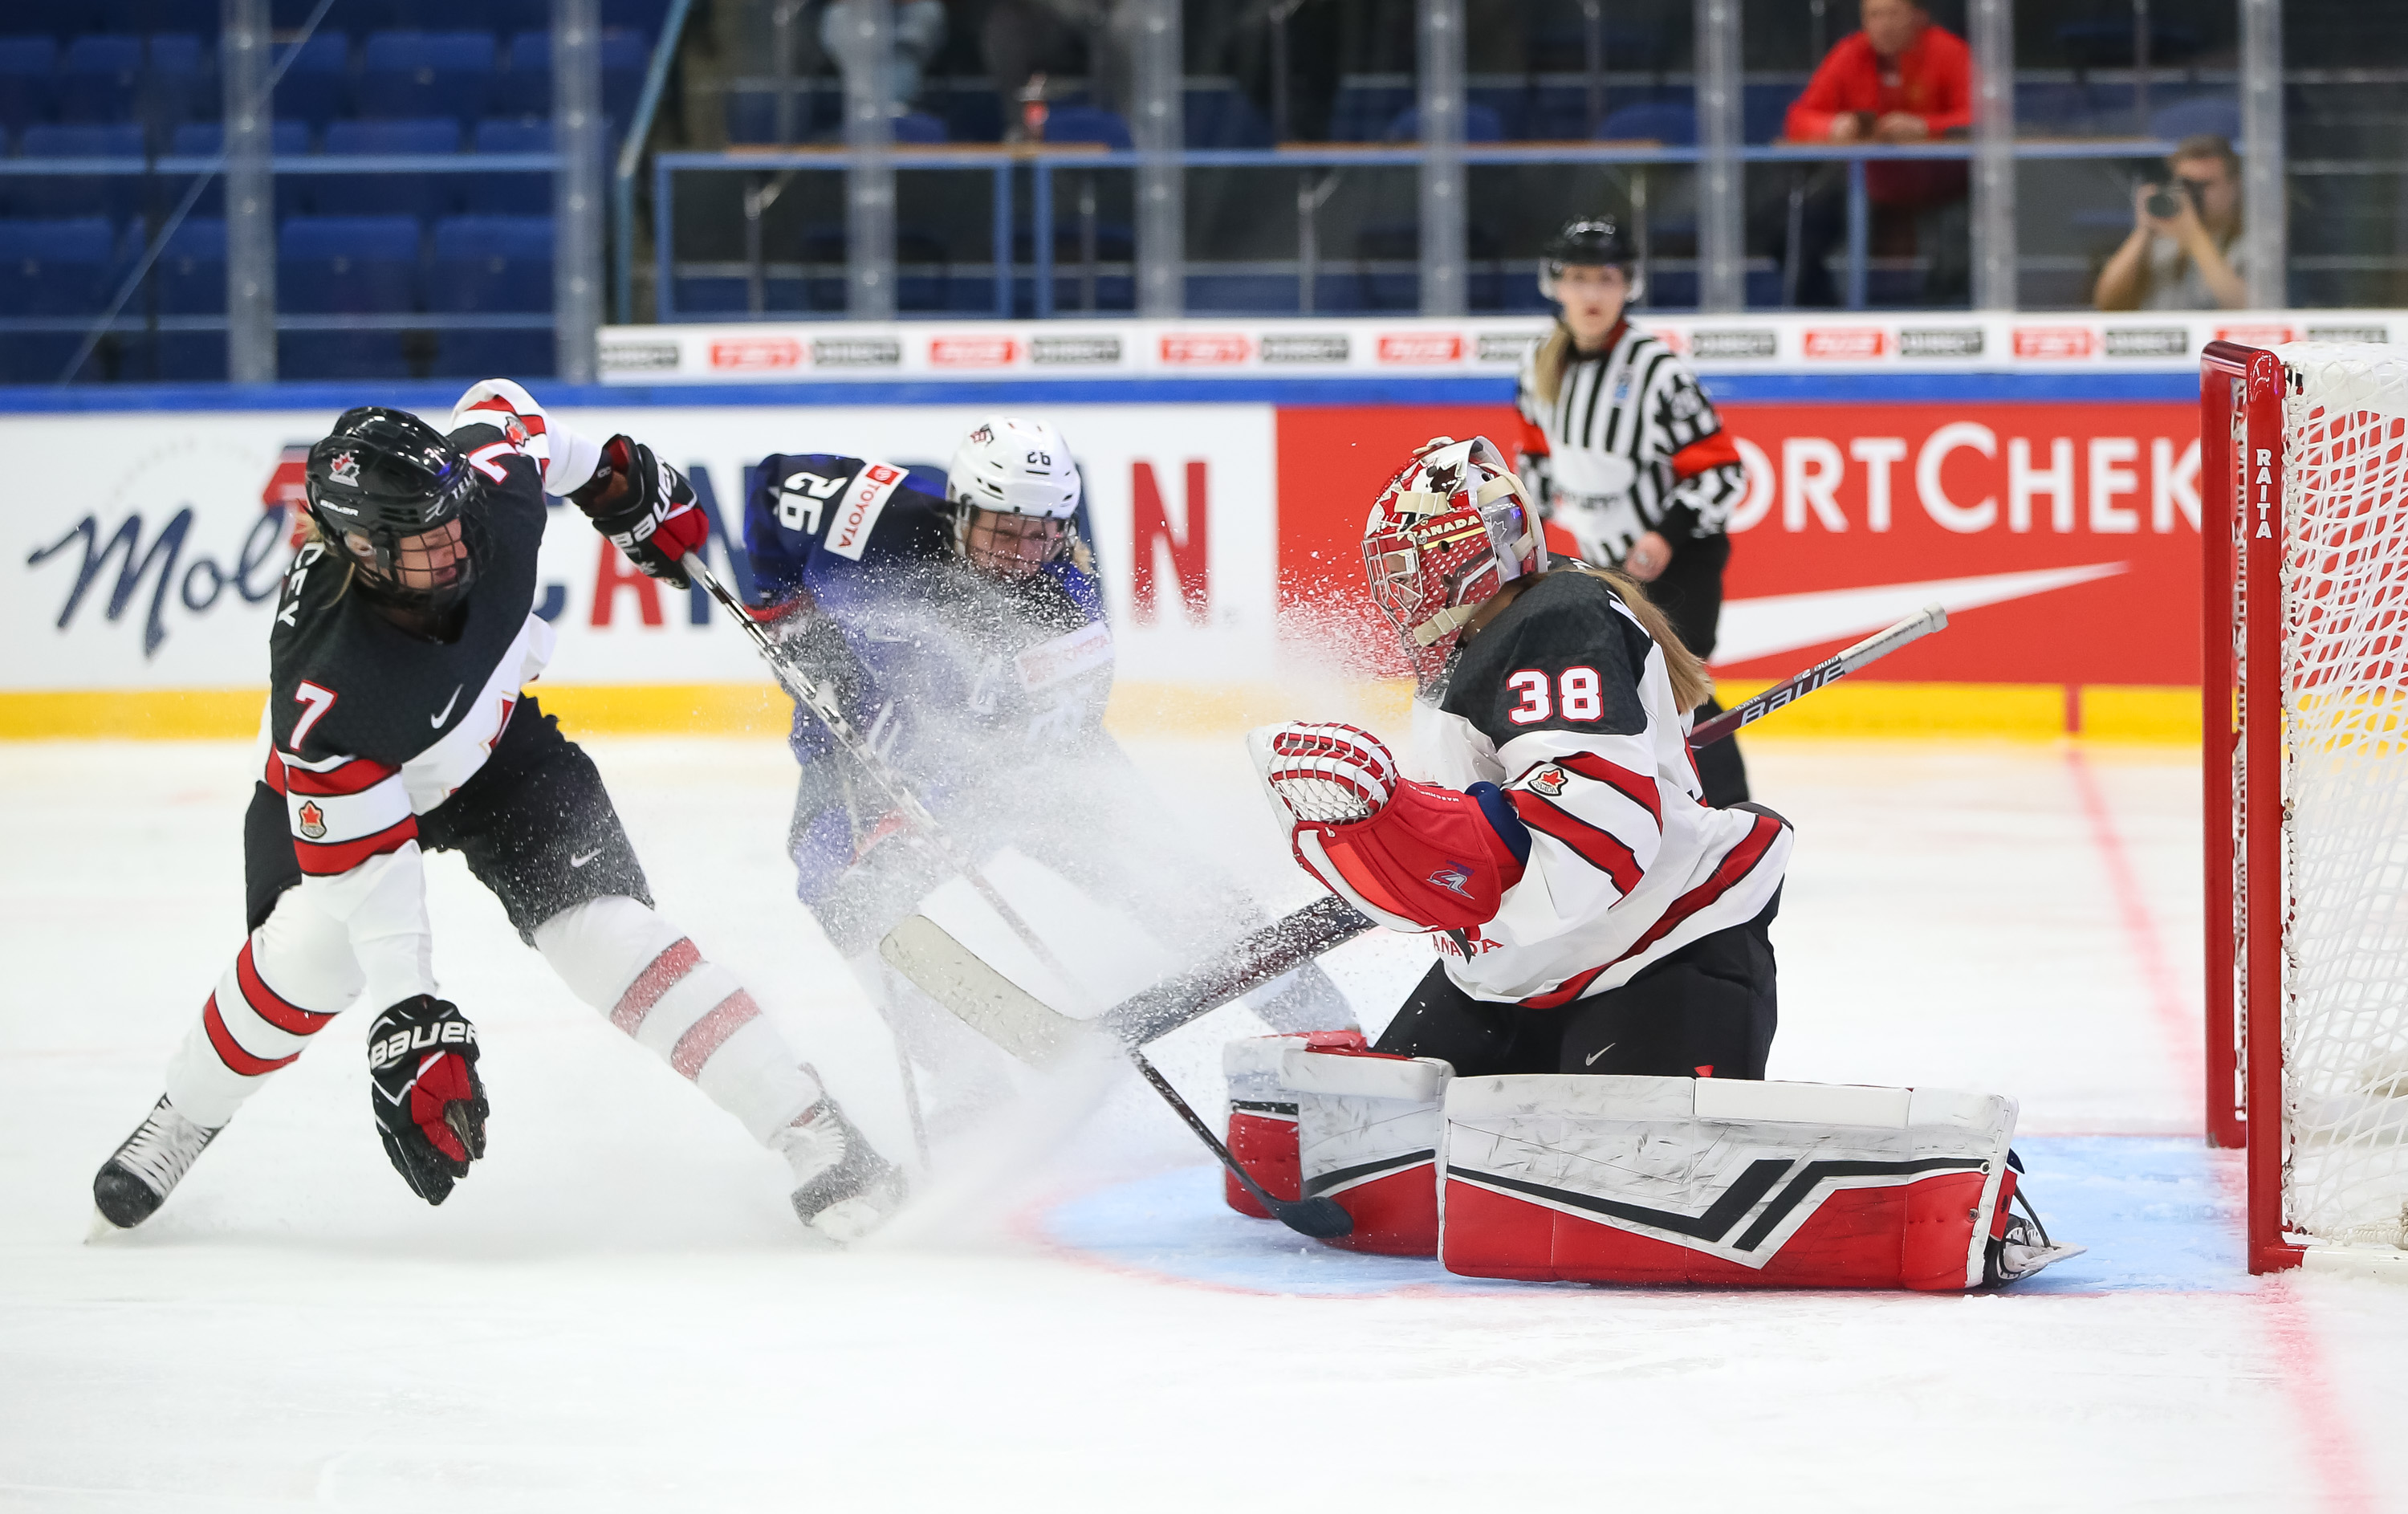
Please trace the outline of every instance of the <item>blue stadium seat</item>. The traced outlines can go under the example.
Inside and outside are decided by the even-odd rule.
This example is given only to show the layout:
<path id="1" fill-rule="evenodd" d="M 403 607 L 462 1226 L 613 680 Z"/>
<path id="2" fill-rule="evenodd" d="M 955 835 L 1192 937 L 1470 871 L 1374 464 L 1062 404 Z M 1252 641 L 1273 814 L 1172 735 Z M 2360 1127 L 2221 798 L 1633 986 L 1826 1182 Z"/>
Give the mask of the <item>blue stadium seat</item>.
<path id="1" fill-rule="evenodd" d="M 143 41 L 139 36 L 101 35 L 79 36 L 71 41 L 60 60 L 57 86 L 59 114 L 70 123 L 114 123 L 131 118 L 143 71 Z"/>
<path id="2" fill-rule="evenodd" d="M 357 96 L 361 115 L 385 119 L 407 119 L 446 115 L 467 121 L 484 116 L 495 65 L 495 41 L 491 32 L 394 32 L 372 33 L 364 48 Z"/>
<path id="3" fill-rule="evenodd" d="M 667 7 L 666 0 L 601 0 L 600 9 L 602 24 L 607 29 L 624 29 L 642 34 L 648 40 L 658 37 L 664 25 Z"/>
<path id="4" fill-rule="evenodd" d="M 1465 108 L 1464 123 L 1464 140 L 1468 142 L 1498 142 L 1505 139 L 1502 121 L 1497 111 L 1485 106 L 1468 103 Z M 1391 120 L 1383 135 L 1383 139 L 1389 141 L 1418 141 L 1421 135 L 1421 113 L 1418 106 L 1407 108 Z"/>
<path id="5" fill-rule="evenodd" d="M 1222 150 L 1260 150 L 1273 146 L 1268 123 L 1245 93 L 1230 85 L 1197 87 L 1191 85 L 1182 92 L 1184 144 L 1193 149 Z"/>
<path id="6" fill-rule="evenodd" d="M 204 315 L 223 313 L 226 308 L 226 230 L 223 219 L 194 216 L 184 221 L 172 232 L 152 269 L 151 280 L 161 315 Z M 139 223 L 129 230 L 128 246 L 136 256 L 145 245 Z"/>
<path id="7" fill-rule="evenodd" d="M 499 115 L 540 116 L 548 113 L 551 107 L 551 36 L 548 30 L 532 30 L 512 36 L 507 50 L 508 68 L 494 77 L 489 99 L 489 109 Z"/>
<path id="8" fill-rule="evenodd" d="M 2184 101 L 2153 112 L 2150 133 L 2157 138 L 2177 141 L 2194 135 L 2214 135 L 2237 144 L 2242 134 L 2241 108 L 2236 95 L 2219 94 Z"/>
<path id="9" fill-rule="evenodd" d="M 550 212 L 552 201 L 552 176 L 547 172 L 499 171 L 466 175 L 463 197 L 464 208 L 472 214 L 516 215 Z M 552 125 L 548 120 L 528 121 L 488 121 L 479 123 L 475 135 L 476 151 L 481 153 L 547 152 L 552 149 Z"/>
<path id="10" fill-rule="evenodd" d="M 0 38 L 0 122 L 12 131 L 48 118 L 54 97 L 54 79 L 58 50 L 56 41 L 48 36 Z"/>
<path id="11" fill-rule="evenodd" d="M 418 309 L 420 228 L 414 216 L 297 216 L 285 221 L 279 237 L 279 304 L 292 312 L 330 314 L 406 312 Z"/>
<path id="12" fill-rule="evenodd" d="M 322 31 L 309 36 L 276 86 L 274 107 L 276 115 L 304 121 L 315 129 L 347 110 L 351 91 L 351 57 L 348 38 L 339 33 Z M 274 55 L 280 62 L 289 50 L 279 46 Z"/>
<path id="13" fill-rule="evenodd" d="M 941 119 L 926 112 L 914 110 L 894 117 L 891 127 L 893 141 L 899 144 L 941 145 L 949 141 L 946 124 Z"/>
<path id="14" fill-rule="evenodd" d="M 16 178 L 0 183 L 13 214 L 36 217 L 129 216 L 136 209 L 142 186 L 136 175 L 49 175 Z M 37 124 L 25 128 L 19 137 L 19 155 L 23 158 L 113 158 L 140 160 L 145 157 L 144 130 L 137 123 L 112 124 Z"/>
<path id="15" fill-rule="evenodd" d="M 549 310 L 552 306 L 553 223 L 548 215 L 470 215 L 438 221 L 435 226 L 428 288 L 431 310 L 458 312 L 515 312 Z"/>
<path id="16" fill-rule="evenodd" d="M 1126 151 L 1133 145 L 1128 124 L 1121 114 L 1090 106 L 1067 104 L 1052 107 L 1045 124 L 1044 138 L 1049 143 L 1100 143 L 1112 150 Z"/>
<path id="17" fill-rule="evenodd" d="M 1531 102 L 1529 90 L 1519 84 L 1500 87 L 1478 86 L 1468 88 L 1466 93 L 1468 108 L 1473 110 L 1485 109 L 1492 113 L 1498 124 L 1501 137 L 1485 140 L 1520 140 L 1530 135 L 1524 128 Z"/>
<path id="18" fill-rule="evenodd" d="M 1658 101 L 1635 104 L 1619 108 L 1611 112 L 1600 125 L 1596 137 L 1602 140 L 1653 140 L 1667 146 L 1694 147 L 1698 140 L 1698 120 L 1693 105 Z"/>
<path id="19" fill-rule="evenodd" d="M 508 71 L 495 75 L 489 108 L 496 115 L 538 115 L 550 112 L 552 102 L 552 36 L 547 30 L 522 32 L 511 38 L 508 50 Z M 630 120 L 652 54 L 649 38 L 637 31 L 605 29 L 600 38 L 605 115 L 620 121 Z"/>
<path id="20" fill-rule="evenodd" d="M 147 75 L 139 100 L 139 114 L 163 134 L 195 116 L 215 117 L 220 113 L 220 94 L 199 36 L 188 33 L 161 33 L 149 37 Z"/>
<path id="21" fill-rule="evenodd" d="M 314 212 L 321 215 L 366 216 L 406 213 L 420 217 L 450 213 L 456 207 L 464 185 L 460 174 L 375 172 L 311 176 L 308 197 Z M 448 116 L 429 119 L 337 121 L 326 127 L 322 151 L 328 156 L 417 154 L 455 155 L 461 151 L 461 123 Z"/>
<path id="22" fill-rule="evenodd" d="M 195 122 L 175 126 L 168 139 L 168 152 L 174 156 L 212 159 L 223 149 L 224 129 L 218 122 Z M 310 150 L 308 123 L 295 120 L 277 120 L 271 127 L 271 151 L 278 155 L 304 155 Z M 301 176 L 286 176 L 278 180 L 279 214 L 291 213 L 299 209 L 308 180 Z M 212 178 L 193 209 L 196 216 L 222 215 L 224 186 L 222 173 Z M 169 204 L 178 203 L 191 178 L 185 174 L 163 175 Z"/>
<path id="23" fill-rule="evenodd" d="M 106 308 L 117 257 L 113 229 L 106 218 L 0 221 L 0 316 L 61 316 L 97 315 Z"/>
<path id="24" fill-rule="evenodd" d="M 1746 83 L 1742 93 L 1742 141 L 1751 144 L 1768 144 L 1781 137 L 1788 108 L 1803 92 L 1803 84 L 1779 83 Z"/>
<path id="25" fill-rule="evenodd" d="M 1334 98 L 1328 130 L 1331 139 L 1345 141 L 1375 141 L 1383 139 L 1386 128 L 1399 113 L 1415 104 L 1415 88 L 1404 76 L 1343 76 Z"/>

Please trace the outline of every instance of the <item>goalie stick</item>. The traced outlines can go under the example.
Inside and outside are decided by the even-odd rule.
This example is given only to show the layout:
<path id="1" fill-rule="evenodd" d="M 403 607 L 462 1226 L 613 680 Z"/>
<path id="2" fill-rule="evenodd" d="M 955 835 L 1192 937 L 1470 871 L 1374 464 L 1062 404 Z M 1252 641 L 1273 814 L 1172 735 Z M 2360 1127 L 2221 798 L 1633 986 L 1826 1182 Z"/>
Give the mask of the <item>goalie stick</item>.
<path id="1" fill-rule="evenodd" d="M 981 1032 L 1024 1060 L 1045 1066 L 1134 1006 L 1141 1016 L 1150 999 L 1175 985 L 1198 981 L 1209 969 L 1221 968 L 1204 992 L 1217 992 L 1231 983 L 1240 984 L 1216 1005 L 1278 975 L 1280 970 L 1251 975 L 1225 953 L 1213 962 L 1156 986 L 1088 1023 L 1060 1015 L 979 958 L 925 916 L 914 914 L 881 941 L 881 955 L 899 972 Z M 1226 1145 L 1143 1053 L 1141 1042 L 1122 1033 L 1111 1036 L 1115 1045 L 1214 1156 L 1274 1218 L 1299 1233 L 1323 1240 L 1350 1233 L 1354 1222 L 1342 1206 L 1327 1196 L 1290 1201 L 1272 1197 L 1234 1157 Z M 1359 924 L 1339 939 L 1351 937 L 1370 923 L 1334 898 L 1321 903 L 1337 906 Z M 1246 939 L 1250 942 L 1277 931 L 1297 918 L 1294 916 Z"/>
<path id="2" fill-rule="evenodd" d="M 1244 937 L 1206 961 L 1165 979 L 1088 1021 L 1062 1015 L 991 970 L 949 935 L 920 916 L 907 920 L 880 944 L 882 954 L 895 967 L 970 1026 L 1023 1060 L 1041 1064 L 1075 1037 L 1106 1032 L 1135 1047 L 1165 1035 L 1372 929 L 1374 923 L 1337 897 L 1325 897 Z M 1945 609 L 1936 603 L 1710 721 L 1691 735 L 1692 746 L 1705 745 L 1947 625 Z"/>
<path id="3" fill-rule="evenodd" d="M 1688 739 L 1691 748 L 1701 748 L 1728 736 L 1797 699 L 1842 678 L 1864 666 L 1948 626 L 1947 613 L 1942 605 L 1934 603 L 1694 728 Z"/>

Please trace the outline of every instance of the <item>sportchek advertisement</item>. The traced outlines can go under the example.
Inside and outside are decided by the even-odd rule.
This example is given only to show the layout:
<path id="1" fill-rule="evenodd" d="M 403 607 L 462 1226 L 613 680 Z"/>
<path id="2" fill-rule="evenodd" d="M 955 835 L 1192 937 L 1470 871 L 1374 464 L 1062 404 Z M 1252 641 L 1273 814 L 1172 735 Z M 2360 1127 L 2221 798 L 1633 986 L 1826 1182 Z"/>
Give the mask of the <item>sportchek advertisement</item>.
<path id="1" fill-rule="evenodd" d="M 1738 516 L 1717 667 L 1742 677 L 1785 673 L 1934 599 L 1949 607 L 1956 624 L 1882 665 L 1883 679 L 2102 685 L 2196 683 L 2200 479 L 2196 409 L 2180 403 L 1832 403 L 1727 405 L 1753 487 Z M 1273 680 L 1306 657 L 1374 670 L 1388 633 L 1367 620 L 1356 537 L 1371 497 L 1413 445 L 1431 436 L 1486 432 L 1511 450 L 1517 423 L 1505 409 L 1196 404 L 1042 406 L 1079 452 L 1124 680 L 1223 685 Z M 23 472 L 9 511 L 7 689 L 226 688 L 264 684 L 265 637 L 288 546 L 283 503 L 298 492 L 298 454 L 333 417 L 296 411 L 0 417 L 0 442 Z M 551 682 L 585 685 L 761 682 L 752 646 L 704 598 L 641 579 L 566 505 L 547 536 L 539 608 L 560 633 Z M 562 410 L 563 421 L 601 435 L 627 430 L 687 470 L 707 508 L 737 531 L 749 472 L 767 453 L 821 451 L 866 456 L 936 476 L 982 408 L 890 405 L 872 408 L 738 406 Z M 746 570 L 721 541 L 713 562 L 740 582 Z"/>

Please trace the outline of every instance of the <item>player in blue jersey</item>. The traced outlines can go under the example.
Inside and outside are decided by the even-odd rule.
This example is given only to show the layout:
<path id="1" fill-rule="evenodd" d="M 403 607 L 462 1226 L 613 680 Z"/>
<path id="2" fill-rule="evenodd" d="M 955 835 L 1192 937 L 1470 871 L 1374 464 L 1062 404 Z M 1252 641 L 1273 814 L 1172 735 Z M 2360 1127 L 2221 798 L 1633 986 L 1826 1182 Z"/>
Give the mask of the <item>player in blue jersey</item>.
<path id="1" fill-rule="evenodd" d="M 1103 728 L 1115 653 L 1091 544 L 1080 529 L 1081 477 L 1066 440 L 1049 423 L 997 416 L 974 426 L 955 451 L 940 497 L 912 487 L 900 466 L 828 454 L 778 454 L 766 458 L 745 505 L 744 535 L 754 575 L 754 609 L 799 670 L 834 691 L 845 714 L 967 852 L 986 858 L 1008 845 L 1138 918 L 1174 949 L 1202 953 L 1256 923 L 1237 889 L 1165 834 L 1163 809 Z M 799 897 L 881 1002 L 892 1002 L 875 944 L 946 876 L 940 861 L 912 840 L 874 785 L 816 718 L 798 707 L 789 743 L 803 768 L 789 836 Z M 1354 1023 L 1342 998 L 1315 967 L 1257 996 L 1258 1010 L 1282 1028 Z M 930 1060 L 938 1049 L 905 1024 L 916 1058 Z"/>

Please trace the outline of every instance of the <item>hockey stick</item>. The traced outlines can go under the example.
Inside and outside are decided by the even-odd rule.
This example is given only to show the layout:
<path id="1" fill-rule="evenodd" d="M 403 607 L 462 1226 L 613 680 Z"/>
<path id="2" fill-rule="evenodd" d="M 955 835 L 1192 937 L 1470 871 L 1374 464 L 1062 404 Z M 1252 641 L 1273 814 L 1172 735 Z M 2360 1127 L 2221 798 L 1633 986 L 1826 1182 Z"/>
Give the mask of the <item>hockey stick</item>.
<path id="1" fill-rule="evenodd" d="M 1010 981 L 925 916 L 913 914 L 881 942 L 881 955 L 911 981 L 1013 1055 L 1039 1066 L 1052 1062 L 1081 1040 L 1097 1034 L 1097 1021 L 1083 1022 L 1061 1015 Z M 1274 1218 L 1301 1234 L 1325 1239 L 1350 1233 L 1354 1222 L 1342 1206 L 1327 1196 L 1288 1201 L 1268 1194 L 1143 1053 L 1141 1042 L 1112 1033 L 1119 1050 L 1218 1160 Z M 1110 1035 L 1113 1018 L 1177 983 L 1198 976 L 1199 970 L 1161 984 L 1098 1017 Z M 1274 972 L 1250 976 L 1240 971 L 1214 980 L 1214 991 L 1226 983 L 1246 980 L 1215 1002 L 1223 1002 L 1278 974 Z M 1347 909 L 1360 925 L 1355 934 L 1371 923 Z M 1335 899 L 1322 902 L 1346 907 Z"/>
<path id="2" fill-rule="evenodd" d="M 830 692 L 809 678 L 778 650 L 777 644 L 697 553 L 688 553 L 680 564 L 725 611 L 752 642 L 782 686 L 818 719 L 917 836 L 949 868 L 961 877 L 1063 983 L 1074 982 L 1068 970 L 968 857 L 957 852 L 933 816 L 887 763 L 853 726 Z M 916 1083 L 903 1041 L 889 1023 L 915 1141 L 924 1166 L 928 1160 L 928 1142 Z"/>
<path id="3" fill-rule="evenodd" d="M 681 566 L 742 626 L 782 685 L 816 715 L 925 844 L 969 885 L 1064 986 L 1075 988 L 1078 980 L 985 877 L 971 858 L 955 851 L 942 829 L 895 771 L 855 730 L 832 696 L 781 656 L 774 642 L 696 553 L 684 555 Z M 1187 1103 L 1132 1045 L 1127 1051 L 1146 1079 L 1183 1120 L 1247 1186 L 1255 1187 Z M 1292 1206 L 1291 1227 L 1310 1236 L 1346 1234 L 1353 1222 L 1333 1201 L 1318 1200 Z M 896 1047 L 917 1145 L 924 1166 L 928 1146 L 909 1055 L 896 1035 Z M 1260 1195 L 1267 1207 L 1282 1202 Z"/>
<path id="4" fill-rule="evenodd" d="M 1139 1047 L 1168 1033 L 1371 929 L 1373 923 L 1335 896 L 1321 899 L 1248 935 L 1202 964 L 1170 976 L 1086 1022 L 1061 1015 L 991 969 L 924 916 L 908 919 L 880 944 L 885 959 L 974 1029 L 1025 1060 L 1043 1063 L 1073 1037 L 1103 1031 Z M 1935 604 L 1711 721 L 1692 735 L 1692 745 L 1703 745 L 1947 625 L 1945 610 Z"/>
<path id="5" fill-rule="evenodd" d="M 1731 735 L 1743 727 L 1923 637 L 1944 628 L 1949 622 L 1943 606 L 1935 603 L 1694 728 L 1688 739 L 1692 749 L 1701 748 Z"/>

